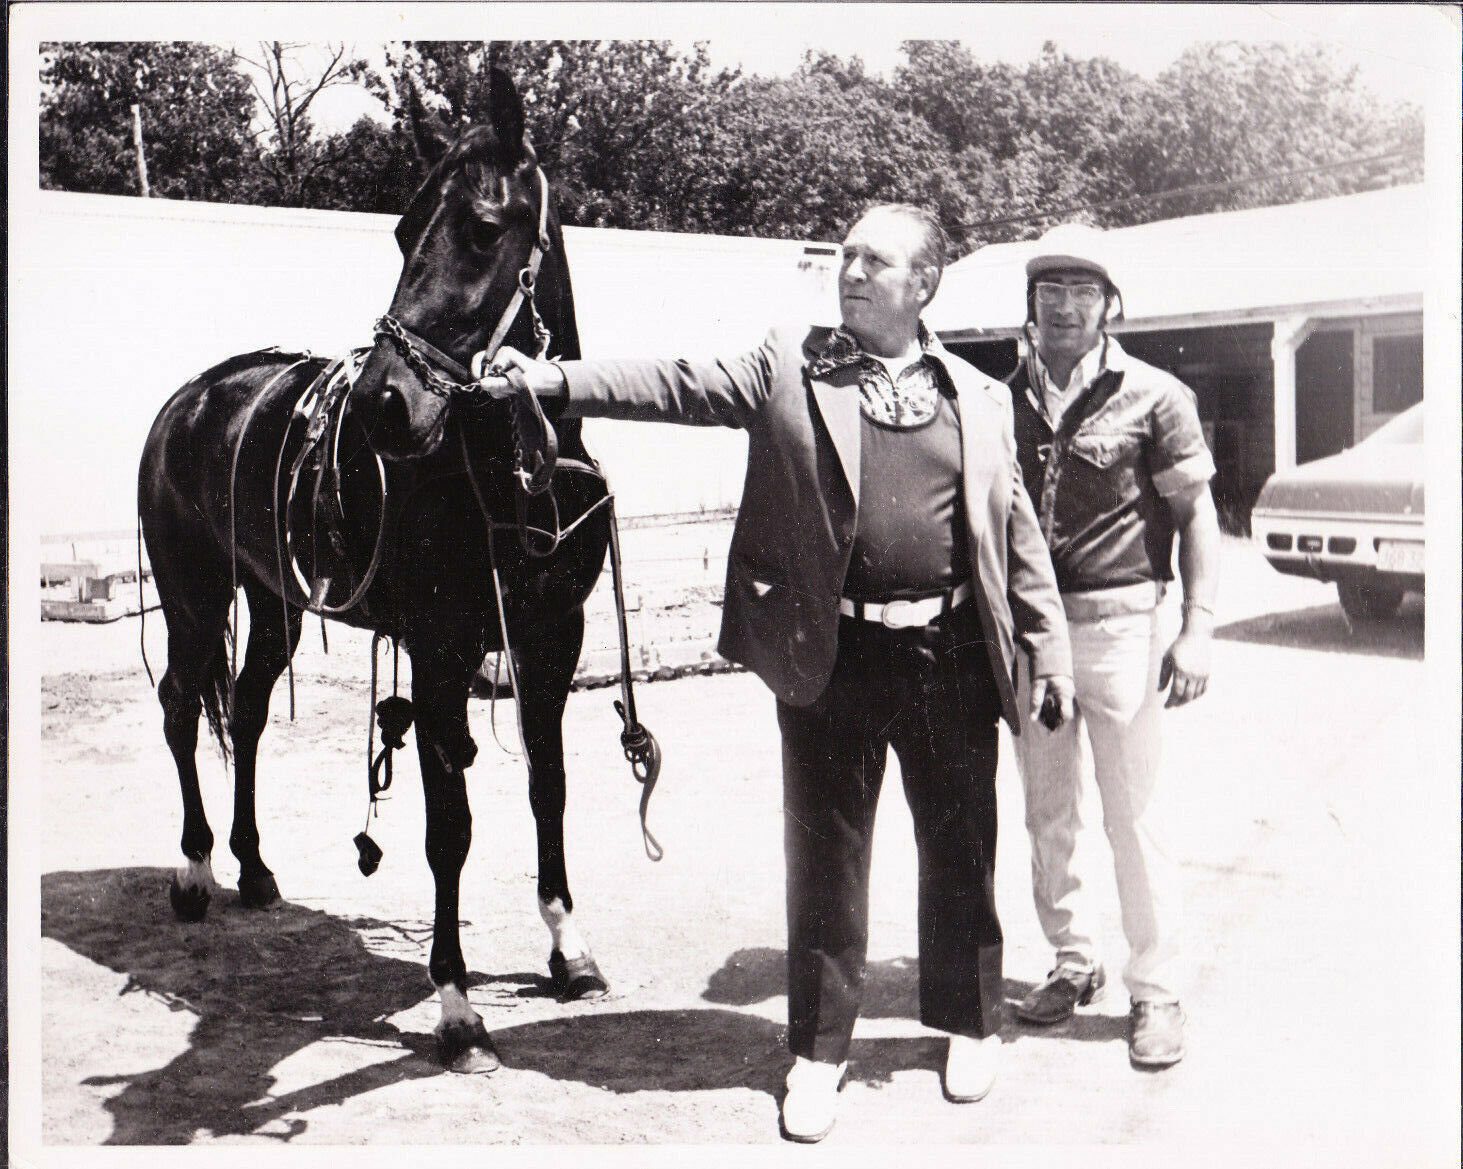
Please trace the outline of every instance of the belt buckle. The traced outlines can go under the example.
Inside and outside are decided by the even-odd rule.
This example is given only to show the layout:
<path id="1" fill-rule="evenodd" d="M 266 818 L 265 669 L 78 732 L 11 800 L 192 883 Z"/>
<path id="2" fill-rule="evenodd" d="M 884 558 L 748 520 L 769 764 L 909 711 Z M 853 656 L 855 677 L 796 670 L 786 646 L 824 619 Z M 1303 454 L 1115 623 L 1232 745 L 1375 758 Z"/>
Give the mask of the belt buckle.
<path id="1" fill-rule="evenodd" d="M 900 614 L 912 609 L 916 603 L 907 599 L 896 599 L 884 605 L 880 617 L 882 624 L 887 628 L 893 629 L 908 628 L 924 623 L 908 617 L 901 618 Z"/>

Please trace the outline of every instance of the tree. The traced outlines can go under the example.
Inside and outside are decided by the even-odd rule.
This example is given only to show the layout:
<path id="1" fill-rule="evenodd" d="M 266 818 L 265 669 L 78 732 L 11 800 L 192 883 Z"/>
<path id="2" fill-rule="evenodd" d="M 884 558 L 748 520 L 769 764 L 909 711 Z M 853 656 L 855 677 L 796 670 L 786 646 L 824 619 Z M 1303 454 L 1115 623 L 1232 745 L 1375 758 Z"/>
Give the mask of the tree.
<path id="1" fill-rule="evenodd" d="M 1036 235 L 1059 219 L 1079 218 L 1106 228 L 1215 210 L 1285 203 L 1421 179 L 1421 154 L 1369 168 L 1352 167 L 1185 196 L 1164 196 L 1165 191 L 1321 166 L 1421 143 L 1421 111 L 1380 103 L 1361 87 L 1358 76 L 1322 48 L 1294 49 L 1279 45 L 1214 44 L 1194 46 L 1153 83 L 1102 59 L 1074 59 L 1049 42 L 1029 66 L 980 65 L 964 47 L 950 42 L 905 42 L 906 65 L 895 73 L 895 87 L 900 105 L 923 119 L 944 142 L 982 214 L 972 221 L 1017 220 L 970 228 L 963 246 Z"/>
<path id="2" fill-rule="evenodd" d="M 1325 47 L 1294 48 L 1279 44 L 1214 43 L 1191 47 L 1154 84 L 1143 114 L 1124 137 L 1122 148 L 1136 190 L 1153 191 L 1271 174 L 1411 148 L 1416 154 L 1375 172 L 1353 167 L 1249 184 L 1215 192 L 1156 201 L 1128 213 L 1130 221 L 1285 203 L 1349 193 L 1402 182 L 1422 181 L 1422 116 L 1416 107 L 1383 104 L 1363 88 L 1356 69 L 1341 65 Z"/>
<path id="3" fill-rule="evenodd" d="M 922 118 L 894 106 L 889 88 L 854 65 L 823 54 L 811 54 L 792 77 L 748 80 L 718 104 L 713 113 L 713 133 L 697 179 L 705 224 L 700 230 L 790 238 L 839 239 L 862 210 L 873 202 L 915 202 L 929 206 L 946 219 L 963 219 L 975 209 L 939 138 Z"/>
<path id="4" fill-rule="evenodd" d="M 1126 129 L 1145 107 L 1148 91 L 1144 80 L 1104 58 L 1074 59 L 1047 41 L 1039 58 L 1022 68 L 1007 64 L 981 65 L 963 46 L 950 42 L 906 42 L 902 47 L 909 63 L 895 72 L 895 91 L 900 104 L 923 119 L 943 140 L 980 211 L 975 221 L 1032 215 L 1032 221 L 966 232 L 965 251 L 979 243 L 1015 238 L 1043 229 L 1042 211 L 1115 199 L 1131 192 L 1133 183 L 1123 163 L 1121 144 Z M 1110 226 L 1108 219 L 1096 214 L 1093 221 Z"/>
<path id="5" fill-rule="evenodd" d="M 395 93 L 387 97 L 401 121 L 411 88 L 440 110 L 449 125 L 459 126 L 488 120 L 488 67 L 494 61 L 513 75 L 524 101 L 528 132 L 545 172 L 555 181 L 562 218 L 569 224 L 675 230 L 687 222 L 687 201 L 694 198 L 686 180 L 706 139 L 706 113 L 735 84 L 736 72 L 712 69 L 703 45 L 683 54 L 657 41 L 529 41 L 521 42 L 408 42 L 387 53 Z"/>
<path id="6" fill-rule="evenodd" d="M 258 159 L 249 130 L 255 104 L 247 79 L 236 72 L 227 54 L 212 46 L 190 42 L 67 42 L 42 45 L 40 137 L 40 182 L 41 188 L 112 194 L 140 194 L 132 140 L 132 104 L 139 106 L 145 155 L 152 193 L 160 197 L 227 200 L 237 195 L 239 183 Z"/>
<path id="7" fill-rule="evenodd" d="M 421 169 L 408 129 L 399 123 L 387 127 L 367 117 L 361 117 L 348 131 L 330 136 L 322 148 L 333 160 L 330 166 L 317 173 L 307 191 L 307 205 L 314 208 L 394 214 L 403 212 L 422 179 Z"/>
<path id="8" fill-rule="evenodd" d="M 363 60 L 349 58 L 345 44 L 325 45 L 323 63 L 310 67 L 301 60 L 300 51 L 308 46 L 295 43 L 273 41 L 260 43 L 254 57 L 233 49 L 234 59 L 250 67 L 249 81 L 265 120 L 264 147 L 259 156 L 257 180 L 264 188 L 252 201 L 292 207 L 319 206 L 316 191 L 330 183 L 334 172 L 348 161 L 349 143 L 339 134 L 323 140 L 316 135 L 309 110 L 322 91 L 335 86 L 363 83 L 373 73 Z"/>

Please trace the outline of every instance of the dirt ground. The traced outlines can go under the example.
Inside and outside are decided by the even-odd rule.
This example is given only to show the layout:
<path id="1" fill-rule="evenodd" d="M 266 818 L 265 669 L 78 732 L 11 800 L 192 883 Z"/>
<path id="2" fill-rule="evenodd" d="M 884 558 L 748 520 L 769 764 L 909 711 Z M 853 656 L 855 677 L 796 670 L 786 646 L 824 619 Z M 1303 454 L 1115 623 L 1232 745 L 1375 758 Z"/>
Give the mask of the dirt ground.
<path id="1" fill-rule="evenodd" d="M 178 924 L 164 893 L 182 829 L 176 782 L 131 618 L 100 628 L 48 623 L 38 629 L 41 706 L 35 773 L 13 778 L 11 891 L 39 888 L 39 940 L 12 937 L 12 986 L 21 988 L 12 1061 L 16 1164 L 71 1146 L 697 1145 L 786 1157 L 824 1154 L 780 1144 L 776 1120 L 786 1056 L 778 742 L 772 700 L 757 679 L 738 673 L 657 683 L 637 690 L 642 720 L 658 735 L 667 762 L 649 814 L 666 859 L 646 859 L 635 814 L 639 790 L 620 756 L 610 689 L 574 693 L 567 714 L 570 874 L 581 924 L 613 988 L 597 1003 L 562 1005 L 547 991 L 547 935 L 535 910 L 532 826 L 521 763 L 495 743 L 487 701 L 474 700 L 473 847 L 463 878 L 463 938 L 475 1004 L 505 1063 L 492 1077 L 454 1077 L 434 1062 L 435 999 L 425 973 L 432 901 L 414 752 L 398 754 L 395 786 L 370 830 L 386 853 L 379 873 L 361 877 L 351 840 L 365 822 L 369 640 L 332 626 L 328 657 L 311 627 L 296 662 L 296 718 L 282 682 L 261 752 L 259 809 L 264 851 L 285 898 L 265 913 L 239 907 L 227 839 L 231 786 L 215 749 L 200 749 L 221 889 L 205 922 Z M 1331 588 L 1276 576 L 1243 544 L 1228 542 L 1211 694 L 1168 718 L 1168 767 L 1190 928 L 1189 1058 L 1165 1074 L 1138 1074 L 1125 1059 L 1126 997 L 1117 978 L 1106 1000 L 1051 1031 L 1008 1022 L 998 1087 L 982 1104 L 948 1105 L 938 1089 L 944 1043 L 917 1024 L 913 840 L 892 762 L 876 840 L 869 983 L 832 1146 L 970 1145 L 1067 1162 L 1075 1145 L 1099 1159 L 1154 1153 L 1180 1164 L 1442 1165 L 1458 1163 L 1457 754 L 1432 713 L 1450 708 L 1425 657 L 1421 599 L 1385 630 L 1349 630 Z M 1007 934 L 1005 994 L 1019 998 L 1050 964 L 1031 906 L 1019 780 L 1003 743 L 998 897 Z M 1125 956 L 1110 875 L 1099 841 L 1086 857 L 1112 972 Z M 164 628 L 150 614 L 145 639 L 155 671 L 164 658 Z M 498 704 L 497 737 L 515 745 L 511 704 Z"/>

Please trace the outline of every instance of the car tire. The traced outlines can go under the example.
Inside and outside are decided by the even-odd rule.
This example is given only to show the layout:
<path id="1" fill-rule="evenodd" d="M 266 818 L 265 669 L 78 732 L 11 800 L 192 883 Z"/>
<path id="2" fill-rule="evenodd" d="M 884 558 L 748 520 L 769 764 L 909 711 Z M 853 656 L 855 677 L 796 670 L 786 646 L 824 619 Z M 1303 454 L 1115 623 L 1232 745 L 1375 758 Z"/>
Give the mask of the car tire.
<path id="1" fill-rule="evenodd" d="M 1354 623 L 1385 621 L 1395 616 L 1400 606 L 1404 590 L 1397 586 L 1374 582 L 1363 584 L 1343 582 L 1338 582 L 1337 586 L 1340 603 L 1344 611 Z"/>

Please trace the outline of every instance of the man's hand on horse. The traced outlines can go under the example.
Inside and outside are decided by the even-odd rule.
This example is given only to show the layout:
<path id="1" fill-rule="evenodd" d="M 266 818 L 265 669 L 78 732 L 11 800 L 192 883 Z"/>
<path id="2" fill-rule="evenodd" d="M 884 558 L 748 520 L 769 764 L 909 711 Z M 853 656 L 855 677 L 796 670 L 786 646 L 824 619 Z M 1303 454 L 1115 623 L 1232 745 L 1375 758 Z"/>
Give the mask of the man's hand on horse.
<path id="1" fill-rule="evenodd" d="M 1034 678 L 1032 686 L 1029 717 L 1035 722 L 1039 722 L 1049 731 L 1054 731 L 1072 720 L 1075 714 L 1075 686 L 1072 678 L 1060 674 Z"/>
<path id="2" fill-rule="evenodd" d="M 508 379 L 506 371 L 511 369 L 517 372 L 535 394 L 541 397 L 563 397 L 566 393 L 566 381 L 558 364 L 533 359 L 508 346 L 502 346 L 489 364 L 486 351 L 478 354 L 473 358 L 472 371 L 482 391 L 494 398 L 509 398 L 515 394 L 514 386 Z"/>

